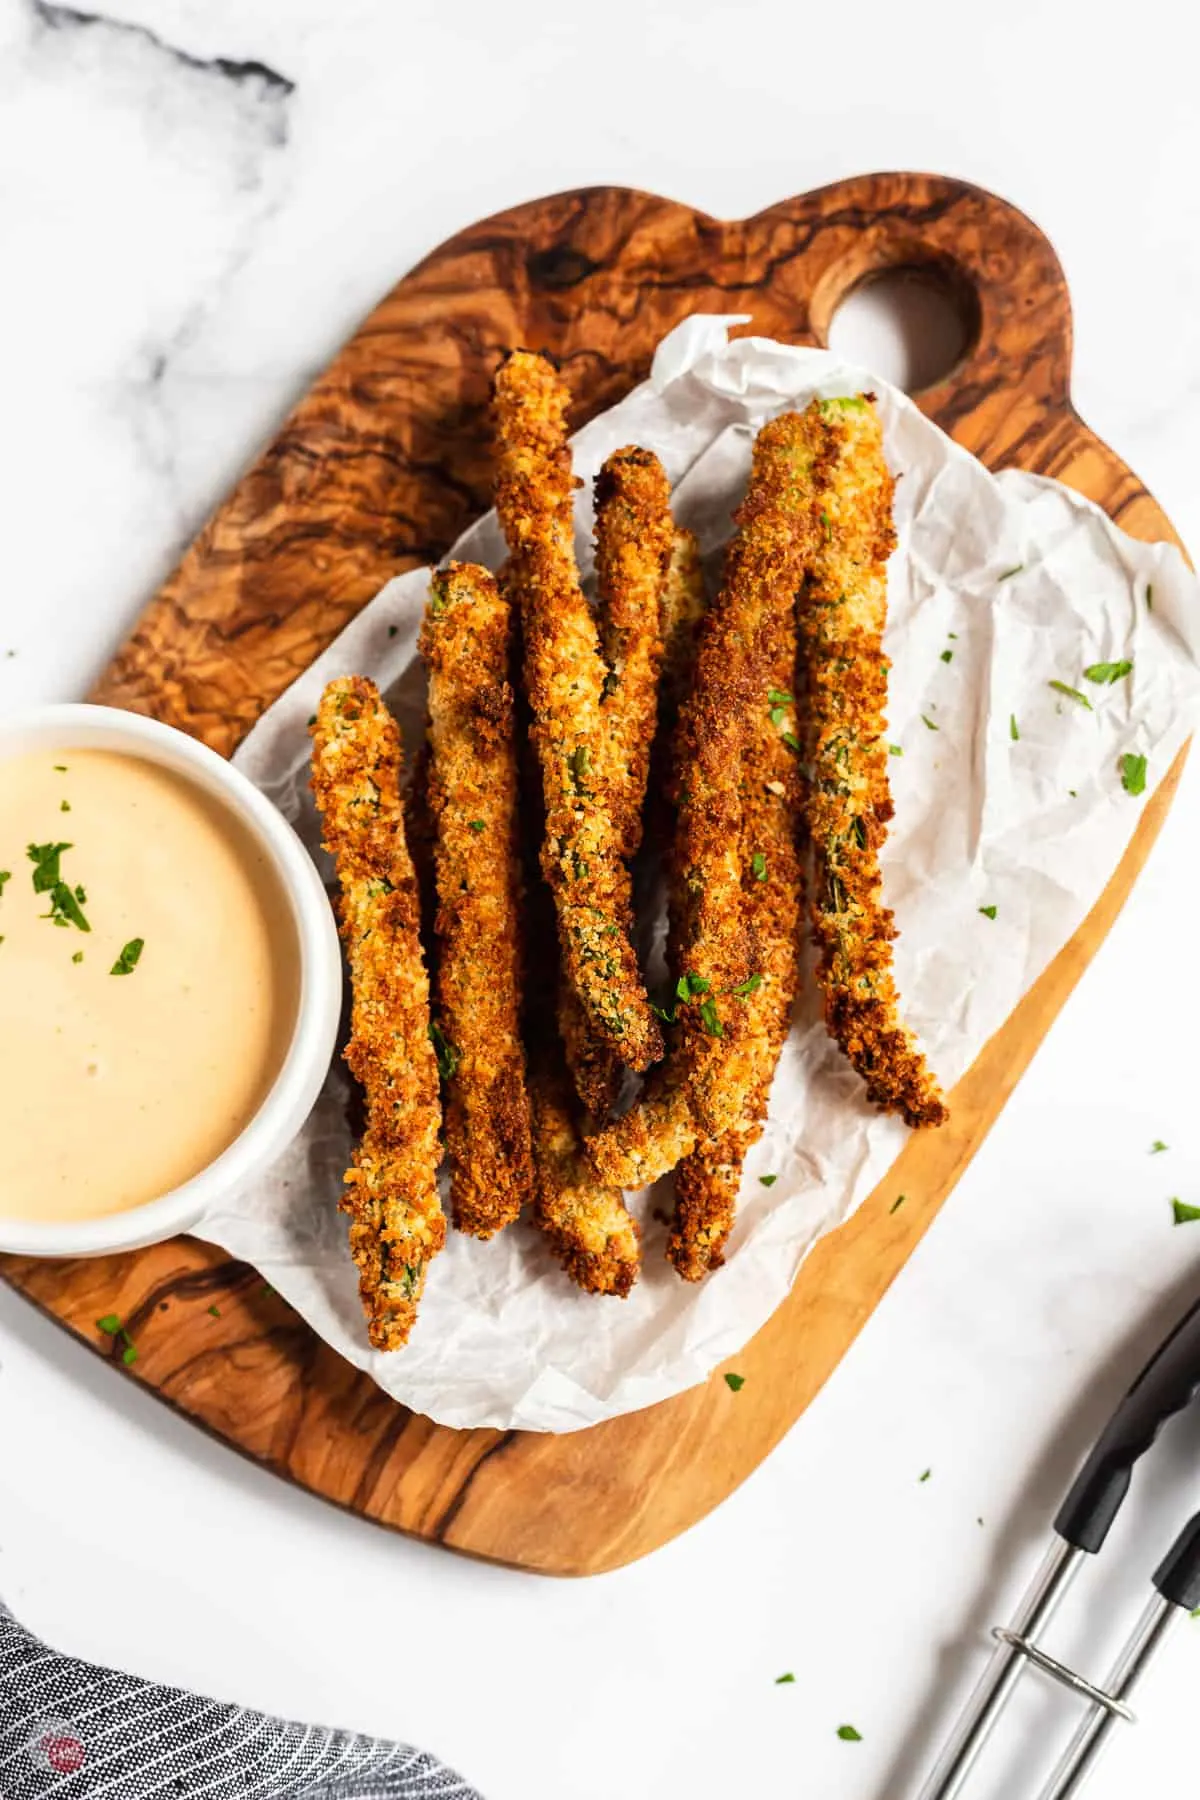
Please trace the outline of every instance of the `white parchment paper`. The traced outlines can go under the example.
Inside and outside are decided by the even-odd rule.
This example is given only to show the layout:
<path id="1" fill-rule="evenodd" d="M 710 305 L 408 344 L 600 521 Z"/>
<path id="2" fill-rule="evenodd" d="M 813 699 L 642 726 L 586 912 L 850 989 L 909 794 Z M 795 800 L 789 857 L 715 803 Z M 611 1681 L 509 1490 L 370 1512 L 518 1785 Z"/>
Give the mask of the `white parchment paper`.
<path id="1" fill-rule="evenodd" d="M 753 433 L 771 415 L 820 395 L 877 392 L 894 473 L 899 545 L 889 570 L 890 740 L 903 751 L 889 763 L 897 812 L 884 860 L 886 892 L 901 928 L 895 959 L 908 1017 L 949 1089 L 1086 915 L 1118 861 L 1146 802 L 1123 791 L 1118 761 L 1128 751 L 1148 757 L 1147 797 L 1194 725 L 1200 693 L 1200 592 L 1176 549 L 1133 542 L 1092 505 L 1052 482 L 1012 471 L 996 477 L 934 427 L 903 394 L 828 353 L 726 335 L 736 319 L 693 317 L 660 344 L 650 380 L 574 439 L 576 469 L 584 479 L 576 519 L 581 565 L 590 574 L 590 481 L 608 452 L 633 440 L 658 452 L 674 485 L 677 517 L 695 529 L 714 565 L 747 479 Z M 697 1288 L 681 1282 L 663 1260 L 664 1233 L 643 1197 L 645 1272 L 626 1302 L 579 1295 L 523 1221 L 487 1245 L 453 1234 L 432 1268 L 411 1345 L 397 1355 L 370 1351 L 337 1202 L 351 1144 L 345 1116 L 349 1081 L 339 1062 L 307 1127 L 268 1177 L 206 1217 L 199 1232 L 253 1263 L 329 1343 L 403 1403 L 445 1424 L 567 1431 L 653 1403 L 692 1385 L 747 1341 L 783 1299 L 810 1247 L 866 1197 L 905 1141 L 904 1127 L 867 1107 L 859 1082 L 826 1038 L 810 983 L 781 1062 L 764 1139 L 751 1153 L 727 1266 Z M 236 761 L 281 807 L 319 858 L 317 822 L 307 785 L 307 721 L 328 678 L 351 670 L 371 675 L 388 693 L 410 746 L 422 730 L 424 686 L 414 647 L 428 579 L 421 571 L 393 581 L 262 719 Z M 454 552 L 498 566 L 503 546 L 491 518 L 469 531 Z M 1104 688 L 1083 680 L 1086 665 L 1130 658 L 1133 675 Z M 1087 692 L 1092 711 L 1049 687 L 1055 679 Z"/>

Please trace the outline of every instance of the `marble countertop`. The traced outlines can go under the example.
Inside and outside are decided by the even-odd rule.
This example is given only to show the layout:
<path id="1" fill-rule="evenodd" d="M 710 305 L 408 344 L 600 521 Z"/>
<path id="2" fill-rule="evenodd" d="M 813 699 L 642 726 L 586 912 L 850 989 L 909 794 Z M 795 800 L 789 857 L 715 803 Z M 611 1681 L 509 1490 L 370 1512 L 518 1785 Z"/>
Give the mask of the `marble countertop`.
<path id="1" fill-rule="evenodd" d="M 34 1629 L 66 1648 L 283 1713 L 414 1738 L 452 1760 L 494 1800 L 708 1799 L 761 1790 L 833 1800 L 903 1800 L 918 1780 L 985 1653 L 987 1627 L 1010 1612 L 1071 1473 L 1140 1359 L 1200 1282 L 1200 1230 L 1173 1227 L 1170 1196 L 1200 1204 L 1200 1135 L 1194 1029 L 1200 981 L 1188 927 L 1199 870 L 1200 772 L 1194 765 L 1136 894 L 953 1198 L 831 1382 L 772 1458 L 719 1512 L 649 1560 L 606 1578 L 566 1585 L 466 1562 L 383 1533 L 285 1487 L 175 1418 L 0 1288 L 0 1589 Z M 1078 410 L 1145 478 L 1192 547 L 1200 546 L 1200 238 L 1195 231 L 1194 79 L 1163 0 L 1143 0 L 1134 27 L 1025 0 L 963 20 L 948 2 L 809 15 L 778 0 L 609 5 L 585 27 L 568 7 L 372 0 L 117 0 L 103 16 L 30 0 L 0 0 L 0 341 L 5 349 L 4 580 L 0 588 L 0 707 L 82 695 L 205 515 L 361 316 L 401 272 L 458 225 L 534 194 L 599 180 L 648 187 L 733 217 L 836 177 L 878 167 L 936 168 L 996 188 L 1029 211 L 1058 247 L 1074 295 Z M 1101 1676 L 1196 1490 L 1200 1417 L 1171 1425 L 1100 1561 L 1063 1615 L 1054 1647 Z M 1200 1623 L 1182 1623 L 1089 1793 L 1190 1794 Z M 1034 1683 L 972 1800 L 1022 1800 L 1074 1718 L 1060 1697 Z"/>

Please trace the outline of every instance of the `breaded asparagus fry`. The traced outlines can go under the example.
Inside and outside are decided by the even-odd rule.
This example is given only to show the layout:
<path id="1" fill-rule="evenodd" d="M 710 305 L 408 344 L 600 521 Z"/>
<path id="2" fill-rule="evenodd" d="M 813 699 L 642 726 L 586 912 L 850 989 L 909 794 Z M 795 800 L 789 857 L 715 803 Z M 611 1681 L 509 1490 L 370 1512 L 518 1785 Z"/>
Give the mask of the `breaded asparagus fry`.
<path id="1" fill-rule="evenodd" d="M 752 1075 L 739 1115 L 718 1139 L 697 1146 L 676 1171 L 675 1217 L 666 1253 L 682 1277 L 696 1281 L 721 1264 L 734 1218 L 745 1154 L 762 1133 L 772 1079 L 785 1040 L 799 983 L 803 904 L 803 869 L 799 846 L 801 779 L 798 759 L 791 745 L 797 739 L 795 705 L 796 631 L 792 609 L 780 618 L 767 687 L 756 704 L 742 765 L 742 881 L 747 920 L 755 942 L 756 966 L 745 1001 L 747 1043 L 751 1047 Z"/>
<path id="2" fill-rule="evenodd" d="M 536 1070 L 531 1087 L 535 1128 L 535 1149 L 538 1177 L 535 1219 L 551 1251 L 573 1281 L 587 1292 L 625 1297 L 636 1279 L 640 1263 L 639 1228 L 626 1209 L 620 1189 L 600 1185 L 583 1155 L 574 1119 L 570 1087 L 562 1071 L 545 1065 Z"/>
<path id="3" fill-rule="evenodd" d="M 451 1166 L 451 1212 L 456 1228 L 485 1239 L 516 1218 L 534 1191 L 529 1109 L 520 1028 L 520 875 L 517 812 L 517 755 L 510 670 L 512 614 L 490 573 L 475 565 L 453 564 L 434 575 L 420 645 L 429 673 L 430 806 L 437 826 L 436 855 L 439 1024 L 454 1068 L 448 1079 L 445 1127 Z"/>
<path id="4" fill-rule="evenodd" d="M 614 452 L 603 465 L 595 483 L 595 555 L 602 647 L 608 668 L 602 691 L 601 725 L 614 828 L 626 859 L 635 854 L 642 836 L 642 809 L 657 718 L 658 687 L 663 655 L 661 606 L 674 543 L 668 479 L 656 455 L 640 448 L 628 447 Z"/>
<path id="5" fill-rule="evenodd" d="M 681 712 L 675 775 L 678 823 L 674 852 L 670 956 L 679 996 L 680 1025 L 670 1055 L 630 1114 L 588 1139 L 589 1153 L 602 1180 L 613 1185 L 639 1186 L 665 1172 L 703 1140 L 718 1139 L 742 1113 L 758 1059 L 740 987 L 755 973 L 755 950 L 743 900 L 743 810 L 740 777 L 751 717 L 767 690 L 779 640 L 811 552 L 816 528 L 805 478 L 812 456 L 812 432 L 801 415 L 784 414 L 764 427 L 756 438 L 749 490 L 737 517 L 738 534 L 729 547 L 721 593 L 701 626 L 694 687 Z"/>
<path id="6" fill-rule="evenodd" d="M 606 1120 L 618 1098 L 623 1081 L 623 1065 L 606 1040 L 593 1030 L 576 991 L 565 979 L 560 981 L 558 1000 L 558 1029 L 567 1064 L 580 1100 L 590 1117 L 599 1123 Z"/>
<path id="7" fill-rule="evenodd" d="M 911 1126 L 938 1126 L 948 1117 L 944 1101 L 911 1032 L 900 1021 L 890 945 L 896 935 L 891 912 L 882 904 L 879 853 L 892 812 L 884 728 L 888 667 L 882 647 L 887 605 L 885 564 L 895 542 L 891 511 L 893 483 L 884 458 L 880 423 L 870 396 L 812 403 L 807 414 L 822 439 L 818 479 L 821 529 L 799 613 L 810 734 L 812 775 L 807 807 L 814 858 L 812 913 L 828 1028 L 866 1082 L 869 1098 L 880 1107 L 899 1112 Z"/>
<path id="8" fill-rule="evenodd" d="M 675 527 L 670 560 L 660 599 L 660 619 L 663 644 L 659 711 L 660 719 L 672 725 L 691 683 L 695 660 L 697 635 L 705 607 L 704 583 L 697 540 L 692 531 Z"/>
<path id="9" fill-rule="evenodd" d="M 332 681 L 322 696 L 313 730 L 313 788 L 322 817 L 325 846 L 335 859 L 340 886 L 340 917 L 353 981 L 352 1032 L 345 1059 L 364 1090 L 366 1127 L 347 1179 L 343 1208 L 350 1216 L 350 1239 L 372 1346 L 387 1350 L 401 1349 L 412 1331 L 429 1261 L 444 1244 L 445 1224 L 437 1189 L 440 1113 L 437 1066 L 429 1034 L 429 987 L 420 945 L 417 886 L 405 838 L 399 788 L 401 736 L 374 685 L 359 676 Z"/>
<path id="10" fill-rule="evenodd" d="M 623 860 L 603 748 L 602 698 L 604 671 L 595 623 L 580 588 L 573 550 L 571 463 L 565 440 L 566 390 L 547 359 L 518 351 L 502 366 L 496 378 L 495 407 L 498 440 L 497 509 L 510 551 L 511 577 L 520 595 L 525 659 L 525 680 L 542 777 L 546 818 L 541 867 L 554 895 L 564 974 L 579 997 L 591 1025 L 627 1067 L 642 1070 L 663 1053 L 661 1033 L 648 1001 L 631 942 L 630 876 Z"/>

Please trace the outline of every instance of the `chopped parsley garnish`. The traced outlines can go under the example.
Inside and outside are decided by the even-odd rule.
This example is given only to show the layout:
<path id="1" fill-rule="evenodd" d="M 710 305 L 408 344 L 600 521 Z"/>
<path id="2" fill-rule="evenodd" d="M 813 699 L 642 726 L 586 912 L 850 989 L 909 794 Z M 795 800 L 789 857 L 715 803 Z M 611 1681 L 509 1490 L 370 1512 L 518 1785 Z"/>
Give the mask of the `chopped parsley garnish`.
<path id="1" fill-rule="evenodd" d="M 460 1051 L 447 1040 L 439 1025 L 435 1022 L 431 1022 L 428 1028 L 430 1038 L 433 1044 L 439 1073 L 442 1079 L 448 1081 L 455 1075 L 461 1059 Z"/>
<path id="2" fill-rule="evenodd" d="M 680 977 L 676 985 L 676 994 L 679 999 L 686 1000 L 694 996 L 709 992 L 712 983 L 706 978 L 694 973 L 687 973 Z"/>
<path id="3" fill-rule="evenodd" d="M 997 582 L 1003 582 L 1023 571 L 1025 565 L 1022 563 L 1014 566 L 1001 573 L 997 578 Z"/>
<path id="4" fill-rule="evenodd" d="M 1150 1154 L 1156 1154 L 1164 1152 L 1168 1149 L 1168 1145 L 1161 1140 L 1154 1140 L 1150 1148 Z"/>
<path id="5" fill-rule="evenodd" d="M 720 1020 L 715 1001 L 710 997 L 703 1001 L 700 1008 L 700 1016 L 705 1029 L 708 1034 L 715 1037 L 722 1037 L 724 1033 L 724 1028 Z"/>
<path id="6" fill-rule="evenodd" d="M 948 638 L 953 641 L 957 641 L 958 634 L 952 631 L 947 633 Z"/>
<path id="7" fill-rule="evenodd" d="M 36 865 L 32 879 L 35 894 L 49 892 L 61 881 L 60 862 L 61 855 L 73 846 L 66 842 L 27 845 L 27 857 Z"/>
<path id="8" fill-rule="evenodd" d="M 889 1209 L 889 1216 L 894 1213 L 905 1203 L 907 1196 L 903 1193 L 898 1196 Z"/>
<path id="9" fill-rule="evenodd" d="M 221 1315 L 218 1307 L 214 1304 L 209 1306 L 207 1309 L 208 1314 L 214 1318 L 219 1319 Z"/>
<path id="10" fill-rule="evenodd" d="M 802 746 L 796 734 L 789 732 L 781 733 L 782 741 L 786 746 L 797 754 L 802 754 Z"/>
<path id="11" fill-rule="evenodd" d="M 890 756 L 897 757 L 903 756 L 904 752 L 902 746 L 894 743 L 888 745 Z"/>
<path id="12" fill-rule="evenodd" d="M 736 1392 L 743 1387 L 745 1379 L 742 1375 L 730 1372 L 725 1372 L 724 1379 L 731 1391 Z"/>
<path id="13" fill-rule="evenodd" d="M 109 972 L 113 975 L 128 975 L 136 968 L 144 948 L 144 939 L 136 938 L 126 943 Z"/>
<path id="14" fill-rule="evenodd" d="M 793 704 L 793 695 L 784 691 L 772 688 L 768 690 L 768 699 L 774 706 L 787 706 Z"/>
<path id="15" fill-rule="evenodd" d="M 1010 714 L 1010 739 L 1015 742 L 1020 740 L 1020 734 L 1015 714 Z"/>
<path id="16" fill-rule="evenodd" d="M 106 1335 L 123 1344 L 122 1361 L 126 1367 L 137 1361 L 137 1350 L 119 1315 L 109 1314 L 96 1321 L 97 1328 Z"/>
<path id="17" fill-rule="evenodd" d="M 11 878 L 11 871 L 0 871 L 0 894 L 2 894 L 4 886 Z"/>
<path id="18" fill-rule="evenodd" d="M 1089 699 L 1077 689 L 1059 680 L 1051 680 L 1047 685 L 1053 690 L 1071 699 L 1089 711 L 1094 710 Z"/>
<path id="19" fill-rule="evenodd" d="M 389 625 L 388 630 L 388 636 L 390 640 L 398 634 L 398 627 L 395 625 Z"/>
<path id="20" fill-rule="evenodd" d="M 753 993 L 762 985 L 763 977 L 761 973 L 755 972 L 742 983 L 731 990 L 734 995 L 744 997 Z"/>
<path id="21" fill-rule="evenodd" d="M 1084 669 L 1084 678 L 1097 685 L 1112 685 L 1130 674 L 1134 666 L 1130 659 L 1110 662 L 1098 662 Z"/>
<path id="22" fill-rule="evenodd" d="M 1153 585 L 1148 583 L 1146 590 L 1146 602 L 1148 610 L 1153 610 Z"/>
<path id="23" fill-rule="evenodd" d="M 981 906 L 978 909 L 979 913 L 992 920 L 996 919 L 997 913 L 997 906 L 993 904 Z"/>
<path id="24" fill-rule="evenodd" d="M 1200 1219 L 1200 1207 L 1188 1204 L 1174 1197 L 1171 1202 L 1175 1226 Z"/>
<path id="25" fill-rule="evenodd" d="M 478 819 L 468 821 L 468 828 L 473 832 L 477 834 L 482 833 L 485 829 L 485 821 Z"/>
<path id="26" fill-rule="evenodd" d="M 926 715 L 921 715 L 924 725 L 931 731 L 939 731 L 939 726 Z"/>
<path id="27" fill-rule="evenodd" d="M 767 878 L 767 859 L 765 853 L 759 851 L 752 854 L 751 867 L 753 877 L 756 881 L 765 882 Z"/>
<path id="28" fill-rule="evenodd" d="M 81 909 L 81 902 L 87 898 L 83 889 L 77 886 L 73 892 L 64 882 L 58 882 L 50 891 L 51 908 L 49 912 L 39 916 L 53 920 L 54 925 L 65 928 L 71 925 L 84 932 L 90 932 L 90 925 Z"/>
<path id="29" fill-rule="evenodd" d="M 72 955 L 72 964 L 80 964 L 84 959 L 84 955 L 82 951 L 78 951 Z"/>
<path id="30" fill-rule="evenodd" d="M 919 1477 L 919 1483 L 926 1483 L 930 1478 L 932 1473 L 931 1468 L 926 1468 Z"/>
<path id="31" fill-rule="evenodd" d="M 940 655 L 940 660 L 944 663 L 949 664 L 953 659 L 953 651 L 946 649 Z"/>
<path id="32" fill-rule="evenodd" d="M 819 515 L 820 521 L 825 533 L 826 541 L 830 539 L 832 535 L 832 525 L 828 513 L 822 509 Z"/>
<path id="33" fill-rule="evenodd" d="M 70 803 L 64 798 L 60 803 L 60 811 L 65 812 L 69 812 L 71 809 Z"/>
<path id="34" fill-rule="evenodd" d="M 57 772 L 67 772 L 68 765 L 53 765 L 54 771 Z"/>
<path id="35" fill-rule="evenodd" d="M 307 723 L 307 727 L 311 730 L 312 727 L 316 725 L 318 716 L 315 712 L 309 716 Z"/>
<path id="36" fill-rule="evenodd" d="M 775 1685 L 791 1684 L 796 1682 L 795 1673 L 788 1671 L 775 1678 Z"/>
<path id="37" fill-rule="evenodd" d="M 581 787 L 588 770 L 590 756 L 589 747 L 585 744 L 579 744 L 571 753 L 568 759 L 568 765 L 573 782 L 577 790 Z"/>
<path id="38" fill-rule="evenodd" d="M 1145 756 L 1126 752 L 1120 759 L 1120 765 L 1122 784 L 1126 792 L 1135 797 L 1139 796 L 1145 791 L 1147 767 L 1147 760 Z"/>
<path id="39" fill-rule="evenodd" d="M 836 1735 L 841 1741 L 856 1742 L 862 1742 L 862 1735 L 852 1724 L 844 1724 L 838 1727 Z"/>
<path id="40" fill-rule="evenodd" d="M 761 1185 L 765 1187 L 769 1188 L 775 1184 L 778 1178 L 777 1174 L 771 1174 L 763 1175 L 758 1178 Z"/>

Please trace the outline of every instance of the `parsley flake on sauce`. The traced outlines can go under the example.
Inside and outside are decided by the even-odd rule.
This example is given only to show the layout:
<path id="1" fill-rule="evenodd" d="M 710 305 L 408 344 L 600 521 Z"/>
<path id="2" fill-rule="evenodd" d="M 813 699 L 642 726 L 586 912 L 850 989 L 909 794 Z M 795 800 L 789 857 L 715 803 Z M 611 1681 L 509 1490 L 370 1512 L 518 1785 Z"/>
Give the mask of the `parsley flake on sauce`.
<path id="1" fill-rule="evenodd" d="M 109 972 L 113 975 L 126 975 L 131 974 L 139 962 L 144 946 L 144 939 L 136 938 L 126 943 Z"/>
<path id="2" fill-rule="evenodd" d="M 1126 752 L 1120 759 L 1120 765 L 1122 784 L 1126 792 L 1135 797 L 1139 796 L 1145 791 L 1147 767 L 1147 760 L 1145 756 Z"/>
<path id="3" fill-rule="evenodd" d="M 11 871 L 0 871 L 0 893 L 2 895 L 4 886 L 11 878 Z"/>
<path id="4" fill-rule="evenodd" d="M 1133 663 L 1130 659 L 1108 662 L 1098 662 L 1084 669 L 1084 678 L 1097 685 L 1112 685 L 1130 674 L 1133 668 Z"/>
<path id="5" fill-rule="evenodd" d="M 73 847 L 67 842 L 27 845 L 27 856 L 35 865 L 32 880 L 35 894 L 49 892 L 61 881 L 60 860 L 63 853 Z"/>
<path id="6" fill-rule="evenodd" d="M 742 1375 L 730 1372 L 726 1372 L 724 1376 L 724 1380 L 731 1391 L 738 1392 L 744 1385 L 745 1379 Z"/>
<path id="7" fill-rule="evenodd" d="M 1171 1201 L 1174 1222 L 1176 1226 L 1189 1222 L 1200 1220 L 1200 1206 L 1191 1205 L 1173 1197 Z"/>
<path id="8" fill-rule="evenodd" d="M 1047 685 L 1053 690 L 1062 695 L 1071 699 L 1084 708 L 1090 711 L 1094 710 L 1090 701 L 1084 694 L 1077 689 L 1059 680 L 1051 680 Z"/>
<path id="9" fill-rule="evenodd" d="M 80 964 L 84 959 L 84 955 L 82 951 L 78 951 L 73 954 L 72 959 L 73 964 Z"/>

